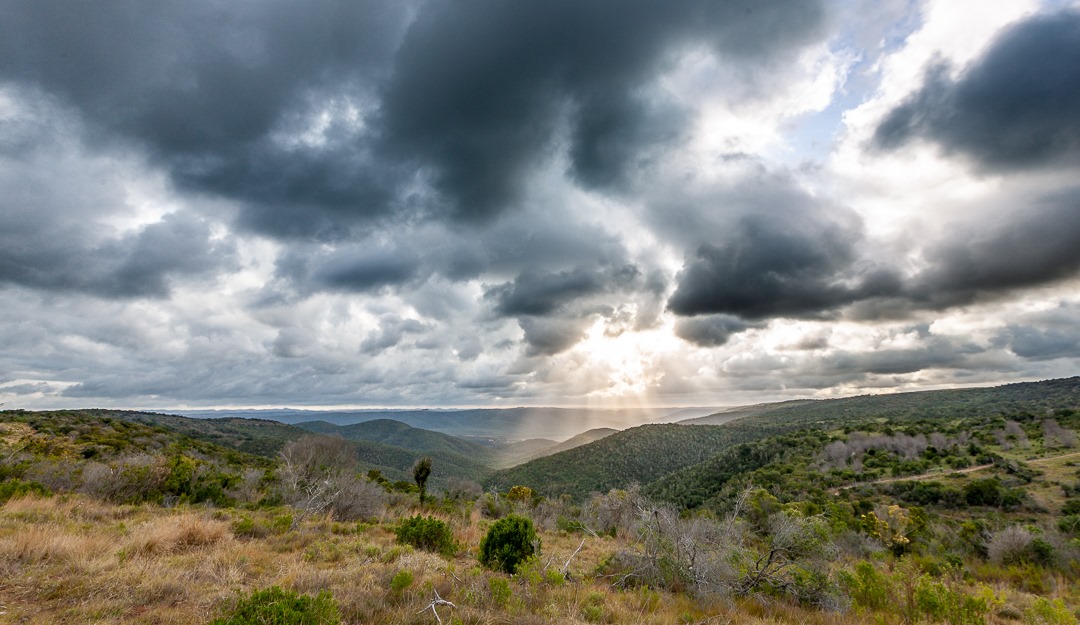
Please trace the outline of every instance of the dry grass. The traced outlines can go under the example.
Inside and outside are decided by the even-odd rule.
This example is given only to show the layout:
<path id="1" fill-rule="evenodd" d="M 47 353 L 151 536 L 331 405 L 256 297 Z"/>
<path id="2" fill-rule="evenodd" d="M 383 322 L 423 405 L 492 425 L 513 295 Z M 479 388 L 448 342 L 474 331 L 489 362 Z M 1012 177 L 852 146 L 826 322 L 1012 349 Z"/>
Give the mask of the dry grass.
<path id="1" fill-rule="evenodd" d="M 221 521 L 211 520 L 193 513 L 185 513 L 175 516 L 155 519 L 132 531 L 131 535 L 125 543 L 124 552 L 132 556 L 146 556 L 170 554 L 214 545 L 225 540 L 232 538 L 228 525 Z"/>
<path id="2" fill-rule="evenodd" d="M 13 500 L 0 509 L 0 600 L 7 622 L 34 625 L 71 623 L 200 625 L 225 612 L 240 594 L 275 585 L 305 593 L 329 590 L 340 607 L 344 624 L 433 625 L 435 618 L 427 607 L 435 591 L 458 607 L 439 607 L 440 618 L 470 625 L 564 623 L 568 624 L 619 623 L 656 625 L 676 623 L 754 625 L 769 623 L 805 623 L 810 625 L 899 624 L 894 615 L 852 611 L 842 616 L 774 601 L 735 599 L 696 600 L 685 595 L 647 589 L 617 590 L 592 575 L 599 563 L 613 551 L 626 547 L 622 539 L 588 537 L 570 565 L 570 580 L 562 582 L 543 575 L 543 568 L 560 569 L 582 542 L 582 534 L 545 533 L 541 561 L 513 578 L 479 568 L 474 549 L 490 522 L 477 515 L 441 516 L 452 525 L 457 539 L 472 548 L 450 560 L 395 544 L 391 525 L 360 526 L 315 519 L 297 530 L 236 537 L 230 523 L 244 515 L 269 528 L 284 510 L 247 512 L 110 506 L 79 497 Z M 401 571 L 412 573 L 414 583 L 398 592 L 391 590 L 391 580 Z M 1023 609 L 1034 597 L 1014 591 L 1009 599 Z"/>

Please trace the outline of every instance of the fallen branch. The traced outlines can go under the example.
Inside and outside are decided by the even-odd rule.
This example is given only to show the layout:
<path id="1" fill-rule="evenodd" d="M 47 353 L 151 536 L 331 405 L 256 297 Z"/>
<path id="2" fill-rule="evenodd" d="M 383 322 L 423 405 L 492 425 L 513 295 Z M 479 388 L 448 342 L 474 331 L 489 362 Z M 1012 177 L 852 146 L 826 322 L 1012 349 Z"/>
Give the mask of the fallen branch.
<path id="1" fill-rule="evenodd" d="M 586 538 L 583 538 L 576 550 L 572 553 L 563 566 L 560 570 L 560 574 L 562 574 L 565 578 L 567 575 L 569 566 L 572 560 L 581 550 L 585 542 Z"/>
<path id="2" fill-rule="evenodd" d="M 438 593 L 437 590 L 433 589 L 434 597 L 429 605 L 416 614 L 421 614 L 430 609 L 434 614 L 438 624 L 442 625 L 442 621 L 436 609 L 436 605 L 445 605 L 450 606 L 453 610 L 457 606 L 449 601 L 442 599 Z"/>

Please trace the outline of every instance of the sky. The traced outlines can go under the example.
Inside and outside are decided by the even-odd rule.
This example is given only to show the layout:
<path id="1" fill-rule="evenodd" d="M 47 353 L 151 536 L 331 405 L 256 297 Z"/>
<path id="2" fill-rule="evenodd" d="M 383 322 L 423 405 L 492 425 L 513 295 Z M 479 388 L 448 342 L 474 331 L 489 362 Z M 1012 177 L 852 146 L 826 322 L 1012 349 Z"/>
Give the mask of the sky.
<path id="1" fill-rule="evenodd" d="M 356 406 L 712 406 L 1003 383 L 1080 375 L 1080 4 L 1074 1 L 844 0 L 429 0 L 194 0 L 130 1 L 0 0 L 0 400 L 6 408 Z"/>

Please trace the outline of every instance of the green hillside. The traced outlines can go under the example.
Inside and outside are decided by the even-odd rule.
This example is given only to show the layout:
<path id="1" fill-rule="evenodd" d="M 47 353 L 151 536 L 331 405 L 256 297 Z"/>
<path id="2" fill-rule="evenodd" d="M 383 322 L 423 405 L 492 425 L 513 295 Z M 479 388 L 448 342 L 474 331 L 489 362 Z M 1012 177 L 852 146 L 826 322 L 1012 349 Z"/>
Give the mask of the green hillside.
<path id="1" fill-rule="evenodd" d="M 530 439 L 514 445 L 501 448 L 502 455 L 492 467 L 496 468 L 507 468 L 519 465 L 532 460 L 565 451 L 596 441 L 616 433 L 620 430 L 609 428 L 595 428 L 572 437 L 560 443 L 544 439 Z"/>
<path id="2" fill-rule="evenodd" d="M 992 387 L 926 391 L 864 396 L 823 400 L 801 400 L 751 406 L 738 409 L 742 421 L 780 425 L 840 423 L 850 420 L 873 418 L 901 421 L 923 419 L 952 419 L 975 415 L 1042 414 L 1056 409 L 1080 406 L 1080 376 L 1036 382 L 1016 383 Z M 723 412 L 713 416 L 679 422 L 685 424 L 712 424 L 718 418 L 729 417 L 731 413 Z"/>
<path id="3" fill-rule="evenodd" d="M 304 430 L 275 421 L 261 419 L 229 418 L 198 419 L 166 414 L 123 411 L 109 411 L 112 418 L 163 427 L 193 438 L 235 449 L 245 452 L 266 457 L 275 457 L 285 444 L 304 435 Z"/>
<path id="4" fill-rule="evenodd" d="M 580 498 L 592 492 L 602 492 L 636 483 L 647 483 L 680 468 L 701 462 L 715 454 L 716 450 L 732 443 L 732 433 L 721 426 L 687 426 L 663 424 L 640 426 L 616 433 L 594 442 L 497 472 L 489 480 L 489 485 L 502 489 L 521 484 L 548 495 L 570 494 Z"/>
<path id="5" fill-rule="evenodd" d="M 803 400 L 745 407 L 740 418 L 730 419 L 735 410 L 718 414 L 725 421 L 719 425 L 692 425 L 708 421 L 709 417 L 684 421 L 679 424 L 640 426 L 578 448 L 531 461 L 493 475 L 490 484 L 502 488 L 522 483 L 546 494 L 569 493 L 579 498 L 593 492 L 639 484 L 656 497 L 684 506 L 696 506 L 715 496 L 731 478 L 774 461 L 778 453 L 787 451 L 791 445 L 751 447 L 738 451 L 749 455 L 738 458 L 726 454 L 732 446 L 798 433 L 821 433 L 849 428 L 873 429 L 886 421 L 893 427 L 909 426 L 924 432 L 955 427 L 966 419 L 977 419 L 968 424 L 989 423 L 990 419 L 1008 416 L 1020 419 L 1080 409 L 1080 376 L 1066 379 L 1004 385 L 1000 387 L 919 392 L 812 401 Z M 693 432 L 702 428 L 709 433 Z"/>
<path id="6" fill-rule="evenodd" d="M 298 423 L 296 427 L 313 432 L 340 436 L 349 440 L 369 441 L 430 454 L 453 454 L 480 464 L 492 463 L 500 453 L 488 446 L 439 432 L 413 427 L 402 422 L 390 419 L 379 419 L 370 421 L 342 426 L 322 421 Z"/>

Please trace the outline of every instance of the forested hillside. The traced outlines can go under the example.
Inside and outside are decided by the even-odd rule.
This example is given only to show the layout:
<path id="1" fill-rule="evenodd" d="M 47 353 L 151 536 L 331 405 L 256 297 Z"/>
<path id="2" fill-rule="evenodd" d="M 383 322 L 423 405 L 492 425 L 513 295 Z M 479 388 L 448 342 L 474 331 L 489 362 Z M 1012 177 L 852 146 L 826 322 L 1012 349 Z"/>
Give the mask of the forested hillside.
<path id="1" fill-rule="evenodd" d="M 570 494 L 581 498 L 592 492 L 601 492 L 635 483 L 647 483 L 680 468 L 701 462 L 715 454 L 716 450 L 731 444 L 733 433 L 720 426 L 686 426 L 663 424 L 640 426 L 616 433 L 594 442 L 497 472 L 489 480 L 489 485 L 498 488 L 508 488 L 516 484 L 526 485 L 546 495 Z"/>

